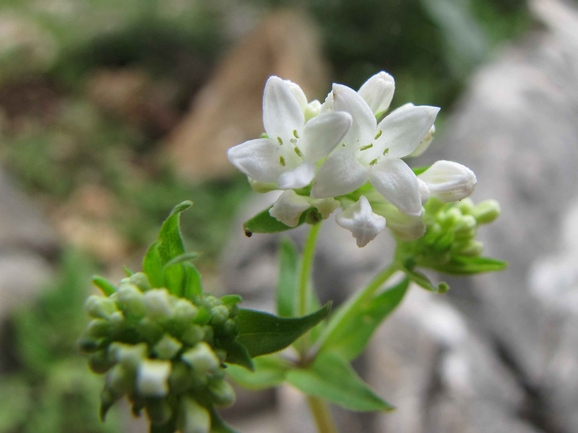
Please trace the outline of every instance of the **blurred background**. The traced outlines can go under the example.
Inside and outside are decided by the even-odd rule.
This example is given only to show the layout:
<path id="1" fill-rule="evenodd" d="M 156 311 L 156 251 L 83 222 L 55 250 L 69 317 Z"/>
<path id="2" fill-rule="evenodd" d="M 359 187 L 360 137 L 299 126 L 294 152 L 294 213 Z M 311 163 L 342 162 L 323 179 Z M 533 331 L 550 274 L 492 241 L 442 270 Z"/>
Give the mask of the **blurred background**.
<path id="1" fill-rule="evenodd" d="M 576 398 L 578 337 L 569 331 L 576 322 L 576 248 L 562 241 L 575 233 L 578 217 L 567 194 L 577 180 L 578 20 L 574 3 L 555 0 L 345 0 L 0 0 L 0 397 L 0 433 L 103 432 L 146 431 L 120 408 L 102 425 L 96 416 L 101 379 L 91 375 L 74 345 L 86 322 L 82 304 L 89 290 L 89 276 L 96 272 L 116 280 L 123 277 L 122 265 L 138 270 L 140 258 L 172 206 L 185 199 L 194 200 L 194 208 L 183 215 L 183 233 L 190 250 L 203 252 L 198 264 L 210 292 L 245 291 L 244 296 L 267 304 L 276 264 L 257 265 L 257 260 L 274 251 L 270 241 L 242 242 L 238 215 L 261 210 L 245 179 L 226 160 L 226 149 L 262 133 L 261 101 L 264 82 L 272 74 L 300 83 L 310 99 L 323 99 L 334 81 L 358 88 L 370 75 L 385 69 L 397 79 L 393 107 L 409 102 L 441 106 L 434 152 L 419 163 L 448 158 L 468 165 L 479 175 L 478 199 L 499 198 L 505 210 L 502 224 L 485 239 L 490 253 L 513 263 L 507 276 L 456 283 L 448 300 L 414 299 L 399 320 L 400 336 L 381 336 L 390 352 L 371 355 L 381 362 L 360 361 L 359 370 L 376 379 L 377 390 L 401 408 L 396 415 L 352 417 L 342 413 L 345 431 L 419 432 L 518 432 L 569 433 L 577 431 Z M 261 397 L 242 397 L 244 405 L 228 414 L 245 431 L 308 431 L 308 422 L 277 424 L 276 412 L 301 410 L 290 389 Z M 333 256 L 338 235 L 320 253 L 326 275 L 316 276 L 324 288 L 348 268 Z M 348 264 L 365 273 L 380 245 L 366 253 L 352 252 Z M 425 349 L 408 355 L 399 344 Z M 348 256 L 352 238 L 339 243 Z M 561 302 L 548 302 L 554 292 Z M 432 310 L 433 321 L 422 320 Z M 411 364 L 415 370 L 398 370 Z"/>

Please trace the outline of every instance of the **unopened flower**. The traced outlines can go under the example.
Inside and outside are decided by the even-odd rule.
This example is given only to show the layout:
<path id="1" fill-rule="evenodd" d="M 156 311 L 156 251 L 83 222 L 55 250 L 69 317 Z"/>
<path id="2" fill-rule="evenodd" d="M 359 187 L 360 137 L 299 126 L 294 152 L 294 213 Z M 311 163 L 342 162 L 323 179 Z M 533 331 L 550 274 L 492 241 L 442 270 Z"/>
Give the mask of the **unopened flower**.
<path id="1" fill-rule="evenodd" d="M 422 141 L 434 123 L 439 108 L 428 106 L 413 106 L 392 112 L 378 124 L 372 110 L 364 99 L 358 93 L 346 86 L 334 84 L 332 92 L 328 98 L 334 112 L 348 112 L 353 119 L 352 125 L 338 147 L 332 152 L 319 169 L 314 181 L 311 196 L 318 198 L 339 196 L 353 191 L 369 181 L 380 194 L 406 214 L 419 216 L 422 211 L 422 203 L 418 179 L 409 166 L 401 159 L 414 151 Z"/>
<path id="2" fill-rule="evenodd" d="M 395 82 L 393 77 L 389 74 L 383 71 L 381 71 L 368 79 L 360 88 L 358 92 L 361 97 L 365 100 L 376 117 L 378 117 L 386 111 L 388 110 L 394 95 L 395 87 Z"/>
<path id="3" fill-rule="evenodd" d="M 451 202 L 461 200 L 472 194 L 477 183 L 476 177 L 472 170 L 465 166 L 451 161 L 441 160 L 436 162 L 418 177 L 428 186 L 431 196 L 436 198 L 443 202 Z"/>
<path id="4" fill-rule="evenodd" d="M 337 215 L 336 220 L 337 224 L 346 229 L 352 232 L 353 236 L 356 240 L 358 247 L 363 247 L 372 240 L 385 228 L 386 224 L 385 218 L 374 213 L 369 202 L 365 196 L 361 196 L 359 200 Z"/>
<path id="5" fill-rule="evenodd" d="M 238 169 L 256 181 L 267 184 L 275 184 L 278 189 L 293 189 L 305 187 L 310 184 L 315 174 L 315 162 L 325 158 L 341 141 L 351 126 L 351 115 L 343 112 L 329 112 L 320 114 L 307 121 L 304 112 L 307 108 L 307 101 L 301 89 L 297 85 L 273 76 L 266 83 L 263 101 L 263 122 L 267 137 L 251 140 L 231 148 L 228 152 L 228 158 Z"/>
<path id="6" fill-rule="evenodd" d="M 171 370 L 171 362 L 158 360 L 144 360 L 139 366 L 137 373 L 137 388 L 141 395 L 153 397 L 161 397 L 168 394 L 169 389 L 167 381 Z"/>

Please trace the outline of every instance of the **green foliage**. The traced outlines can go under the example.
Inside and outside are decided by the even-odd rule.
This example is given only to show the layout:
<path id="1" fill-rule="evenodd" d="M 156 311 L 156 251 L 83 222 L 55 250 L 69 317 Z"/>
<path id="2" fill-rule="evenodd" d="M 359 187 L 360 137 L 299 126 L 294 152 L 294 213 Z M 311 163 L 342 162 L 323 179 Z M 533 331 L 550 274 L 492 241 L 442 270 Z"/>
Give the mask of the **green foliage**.
<path id="1" fill-rule="evenodd" d="M 265 389 L 277 386 L 283 383 L 286 377 L 286 373 L 291 369 L 291 364 L 278 355 L 260 356 L 254 360 L 254 371 L 250 371 L 245 368 L 239 367 L 231 364 L 228 369 L 228 374 L 238 383 L 244 387 L 255 390 Z"/>
<path id="2" fill-rule="evenodd" d="M 77 254 L 68 251 L 62 258 L 60 274 L 52 285 L 44 290 L 36 303 L 18 310 L 13 317 L 16 370 L 12 375 L 0 375 L 0 433 L 20 432 L 29 433 L 41 431 L 47 433 L 109 433 L 118 432 L 120 428 L 120 418 L 116 412 L 112 413 L 107 423 L 102 425 L 95 410 L 98 405 L 99 380 L 86 372 L 85 360 L 77 353 L 76 339 L 86 323 L 82 307 L 87 290 L 86 279 L 92 269 L 89 262 Z"/>
<path id="3" fill-rule="evenodd" d="M 330 303 L 319 310 L 309 315 L 299 318 L 283 318 L 259 311 L 241 309 L 237 320 L 237 324 L 239 331 L 239 340 L 247 349 L 252 357 L 263 355 L 279 351 L 290 345 L 301 336 L 318 324 L 328 316 L 330 311 Z"/>
<path id="4" fill-rule="evenodd" d="M 395 408 L 382 399 L 356 374 L 347 361 L 335 354 L 329 353 L 323 353 L 318 356 L 313 364 L 307 368 L 290 370 L 287 374 L 287 381 L 306 394 L 320 397 L 348 409 L 356 411 L 387 411 Z"/>
<path id="5" fill-rule="evenodd" d="M 253 217 L 244 223 L 243 227 L 246 235 L 249 237 L 254 233 L 277 233 L 293 229 L 295 227 L 289 227 L 270 215 L 269 212 L 272 206 L 271 206 Z M 305 223 L 314 224 L 322 220 L 321 216 L 317 210 L 313 206 L 303 212 L 296 227 Z"/>

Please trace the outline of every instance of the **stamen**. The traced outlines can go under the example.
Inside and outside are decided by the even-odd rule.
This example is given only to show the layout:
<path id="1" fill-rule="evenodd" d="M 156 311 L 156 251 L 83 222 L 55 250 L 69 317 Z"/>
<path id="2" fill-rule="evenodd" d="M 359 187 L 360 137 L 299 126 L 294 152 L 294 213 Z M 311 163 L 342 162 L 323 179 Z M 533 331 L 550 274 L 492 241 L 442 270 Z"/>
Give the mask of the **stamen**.
<path id="1" fill-rule="evenodd" d="M 363 151 L 369 149 L 373 147 L 373 143 L 371 143 L 367 145 L 360 148 L 360 151 Z"/>
<path id="2" fill-rule="evenodd" d="M 383 131 L 381 130 L 380 129 L 374 138 L 375 139 L 377 139 L 382 135 Z"/>
<path id="3" fill-rule="evenodd" d="M 389 148 L 385 148 L 383 152 L 384 157 L 389 151 Z"/>
<path id="4" fill-rule="evenodd" d="M 303 157 L 303 155 L 299 148 L 296 145 L 294 148 L 295 153 L 300 157 Z"/>
<path id="5" fill-rule="evenodd" d="M 285 160 L 283 156 L 280 156 L 279 160 L 281 165 L 284 167 L 285 167 L 286 163 L 285 164 Z"/>
<path id="6" fill-rule="evenodd" d="M 277 137 L 277 139 L 280 145 L 283 145 L 283 139 L 282 141 L 281 137 Z"/>
<path id="7" fill-rule="evenodd" d="M 297 130 L 293 130 L 293 133 L 294 137 L 298 139 L 299 137 L 298 132 L 297 134 Z"/>
<path id="8" fill-rule="evenodd" d="M 370 163 L 369 165 L 371 166 L 375 165 L 378 161 L 377 157 L 376 159 L 373 159 Z"/>

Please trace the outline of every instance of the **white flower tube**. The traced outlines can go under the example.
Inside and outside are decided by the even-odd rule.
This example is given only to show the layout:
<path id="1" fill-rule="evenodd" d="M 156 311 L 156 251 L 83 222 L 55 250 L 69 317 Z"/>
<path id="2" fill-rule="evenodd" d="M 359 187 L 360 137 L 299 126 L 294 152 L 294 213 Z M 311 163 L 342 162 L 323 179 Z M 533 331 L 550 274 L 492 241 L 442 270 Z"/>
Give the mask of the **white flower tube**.
<path id="1" fill-rule="evenodd" d="M 385 228 L 386 224 L 385 218 L 374 213 L 368 200 L 365 196 L 361 196 L 358 201 L 336 216 L 336 220 L 337 224 L 346 229 L 351 231 L 353 236 L 356 240 L 357 246 L 362 247 L 366 245 L 372 240 Z"/>
<path id="2" fill-rule="evenodd" d="M 471 195 L 475 188 L 477 181 L 475 174 L 468 167 L 452 161 L 441 160 L 436 162 L 423 173 L 417 177 L 427 185 L 430 192 L 430 196 L 438 199 L 443 202 L 451 202 L 463 199 Z"/>

